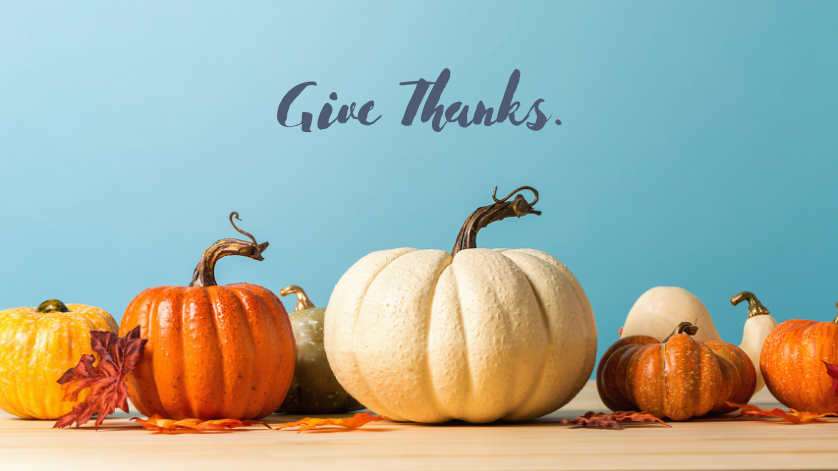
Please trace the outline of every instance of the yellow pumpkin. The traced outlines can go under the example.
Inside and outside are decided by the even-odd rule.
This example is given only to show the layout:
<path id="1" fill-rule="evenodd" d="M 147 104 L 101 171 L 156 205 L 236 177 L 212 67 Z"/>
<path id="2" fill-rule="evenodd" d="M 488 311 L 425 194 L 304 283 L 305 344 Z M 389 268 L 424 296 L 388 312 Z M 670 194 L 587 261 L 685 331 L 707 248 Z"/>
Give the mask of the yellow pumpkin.
<path id="1" fill-rule="evenodd" d="M 86 399 L 89 391 L 82 392 L 76 402 L 64 402 L 62 388 L 56 381 L 69 369 L 77 365 L 82 355 L 93 354 L 90 344 L 90 331 L 117 332 L 118 326 L 114 319 L 105 311 L 99 308 L 80 304 L 66 304 L 54 299 L 43 302 L 38 308 L 24 307 L 0 311 L 0 409 L 22 418 L 33 419 L 56 419 L 71 411 L 72 407 Z"/>

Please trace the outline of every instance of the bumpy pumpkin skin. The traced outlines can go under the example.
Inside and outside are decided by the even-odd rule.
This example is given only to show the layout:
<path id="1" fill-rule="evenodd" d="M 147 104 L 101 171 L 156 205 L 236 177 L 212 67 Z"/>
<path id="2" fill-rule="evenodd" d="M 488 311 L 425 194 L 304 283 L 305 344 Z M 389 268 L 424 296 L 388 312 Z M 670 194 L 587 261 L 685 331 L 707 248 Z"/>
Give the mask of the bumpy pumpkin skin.
<path id="1" fill-rule="evenodd" d="M 570 401 L 583 388 L 595 364 L 597 331 L 592 309 L 583 289 L 567 267 L 548 254 L 532 249 L 492 250 L 473 248 L 461 250 L 453 257 L 445 251 L 404 248 L 374 252 L 359 260 L 338 282 L 327 308 L 325 323 L 325 346 L 328 359 L 338 380 L 348 392 L 371 410 L 397 420 L 436 423 L 459 419 L 475 423 L 528 420 L 552 412 Z"/>
<path id="2" fill-rule="evenodd" d="M 222 286 L 192 287 L 155 287 L 140 293 L 127 308 L 120 327 L 121 336 L 139 324 L 142 337 L 148 339 L 143 356 L 127 379 L 129 394 L 138 411 L 148 416 L 156 413 L 171 419 L 197 418 L 203 420 L 230 418 L 242 420 L 262 418 L 272 413 L 282 403 L 292 379 L 295 361 L 295 344 L 288 316 L 278 297 L 264 287 L 244 283 Z"/>
<path id="3" fill-rule="evenodd" d="M 64 402 L 61 386 L 56 382 L 67 370 L 77 365 L 83 354 L 95 355 L 90 346 L 90 331 L 116 332 L 118 327 L 114 319 L 105 311 L 95 307 L 79 304 L 66 304 L 68 312 L 55 312 L 39 313 L 35 308 L 25 307 L 0 311 L 0 408 L 9 413 L 26 419 L 45 419 L 54 420 L 71 411 L 72 407 L 87 398 L 89 391 L 82 392 L 76 402 Z"/>
<path id="4" fill-rule="evenodd" d="M 686 334 L 675 334 L 665 344 L 652 337 L 641 335 L 625 337 L 614 343 L 601 358 L 597 374 L 597 387 L 599 395 L 606 407 L 613 410 L 645 410 L 658 417 L 668 417 L 674 420 L 683 420 L 711 413 L 724 413 L 736 410 L 726 405 L 725 401 L 747 402 L 753 394 L 756 382 L 755 369 L 745 353 L 735 346 L 721 342 L 699 343 Z"/>
<path id="5" fill-rule="evenodd" d="M 621 338 L 636 335 L 648 335 L 663 342 L 681 322 L 691 322 L 699 329 L 693 338 L 699 342 L 722 341 L 707 309 L 699 299 L 687 290 L 677 287 L 660 287 L 651 288 L 639 297 L 631 309 L 627 317 L 621 332 Z"/>
<path id="6" fill-rule="evenodd" d="M 818 413 L 835 412 L 838 407 L 838 396 L 830 389 L 833 383 L 827 373 L 823 362 L 838 364 L 838 325 L 834 322 L 819 322 L 811 320 L 788 320 L 778 325 L 768 337 L 764 343 L 760 359 L 760 366 L 767 388 L 777 400 L 786 406 L 797 410 Z"/>

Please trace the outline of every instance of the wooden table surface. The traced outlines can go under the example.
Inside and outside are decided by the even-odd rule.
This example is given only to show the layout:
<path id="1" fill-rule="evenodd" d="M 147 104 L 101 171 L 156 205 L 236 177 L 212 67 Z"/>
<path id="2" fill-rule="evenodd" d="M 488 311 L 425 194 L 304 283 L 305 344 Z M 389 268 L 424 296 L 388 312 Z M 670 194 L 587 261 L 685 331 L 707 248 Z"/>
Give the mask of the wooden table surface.
<path id="1" fill-rule="evenodd" d="M 672 423 L 672 428 L 648 424 L 630 425 L 620 431 L 562 426 L 558 421 L 583 415 L 588 410 L 605 411 L 592 382 L 566 407 L 545 417 L 525 423 L 486 425 L 456 423 L 441 425 L 405 424 L 385 421 L 373 423 L 355 431 L 336 429 L 298 433 L 291 431 L 273 432 L 260 427 L 221 433 L 164 435 L 141 430 L 123 412 L 107 420 L 97 433 L 91 425 L 78 429 L 53 430 L 51 421 L 21 420 L 0 412 L 0 470 L 35 469 L 100 469 L 105 470 L 140 469 L 151 471 L 174 469 L 227 470 L 248 468 L 318 470 L 498 470 L 515 469 L 536 470 L 559 469 L 838 469 L 838 419 L 827 419 L 818 424 L 793 425 L 769 419 L 709 419 Z M 750 402 L 763 406 L 779 406 L 766 391 L 762 391 Z M 302 418 L 297 416 L 273 415 L 266 420 L 272 425 Z"/>

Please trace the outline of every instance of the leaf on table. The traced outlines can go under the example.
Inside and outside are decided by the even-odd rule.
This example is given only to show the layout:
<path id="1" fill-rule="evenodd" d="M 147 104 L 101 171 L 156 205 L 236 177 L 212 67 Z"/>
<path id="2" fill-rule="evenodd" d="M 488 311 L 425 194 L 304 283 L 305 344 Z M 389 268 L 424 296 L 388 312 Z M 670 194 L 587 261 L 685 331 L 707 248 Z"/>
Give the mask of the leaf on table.
<path id="1" fill-rule="evenodd" d="M 830 416 L 838 417 L 838 413 L 829 412 L 820 414 L 811 412 L 799 411 L 790 408 L 788 413 L 779 408 L 767 409 L 763 409 L 750 404 L 742 404 L 727 402 L 728 406 L 740 408 L 742 413 L 736 418 L 748 415 L 762 417 L 773 417 L 783 419 L 794 424 L 798 424 L 811 423 L 817 419 Z"/>
<path id="2" fill-rule="evenodd" d="M 827 371 L 827 373 L 831 378 L 833 382 L 831 389 L 838 396 L 838 365 L 829 363 L 823 361 Z"/>
<path id="3" fill-rule="evenodd" d="M 252 420 L 223 419 L 203 421 L 199 419 L 191 418 L 180 420 L 166 419 L 158 414 L 154 414 L 147 419 L 137 418 L 131 418 L 130 420 L 137 422 L 146 430 L 152 430 L 163 433 L 175 433 L 185 431 L 193 431 L 204 432 L 222 430 L 228 430 L 240 427 L 245 427 L 259 424 L 271 429 L 269 425 L 264 422 Z"/>
<path id="4" fill-rule="evenodd" d="M 300 426 L 298 432 L 307 431 L 316 427 L 320 427 L 328 425 L 338 426 L 353 430 L 357 429 L 370 422 L 375 421 L 380 421 L 389 418 L 385 416 L 373 416 L 368 412 L 354 414 L 352 418 L 305 418 L 296 422 L 292 422 L 280 425 L 275 430 L 280 430 L 286 428 Z"/>
<path id="5" fill-rule="evenodd" d="M 94 355 L 84 354 L 78 364 L 64 373 L 57 381 L 62 387 L 64 394 L 63 401 L 77 401 L 79 393 L 90 387 L 90 393 L 86 400 L 78 404 L 68 413 L 60 417 L 53 428 L 64 428 L 75 422 L 77 427 L 88 422 L 93 415 L 98 415 L 94 425 L 98 429 L 105 417 L 113 413 L 117 407 L 128 413 L 128 392 L 124 377 L 135 367 L 141 356 L 147 340 L 140 338 L 140 327 L 137 326 L 120 339 L 115 333 L 104 331 L 91 331 L 91 348 L 100 356 L 97 365 L 93 366 L 95 359 Z"/>
<path id="6" fill-rule="evenodd" d="M 658 422 L 668 427 L 672 427 L 660 419 L 647 412 L 617 411 L 611 414 L 589 411 L 584 415 L 575 419 L 563 419 L 560 423 L 563 425 L 580 425 L 584 427 L 591 426 L 595 428 L 605 428 L 617 430 L 621 430 L 620 422 L 628 421 L 639 422 Z"/>

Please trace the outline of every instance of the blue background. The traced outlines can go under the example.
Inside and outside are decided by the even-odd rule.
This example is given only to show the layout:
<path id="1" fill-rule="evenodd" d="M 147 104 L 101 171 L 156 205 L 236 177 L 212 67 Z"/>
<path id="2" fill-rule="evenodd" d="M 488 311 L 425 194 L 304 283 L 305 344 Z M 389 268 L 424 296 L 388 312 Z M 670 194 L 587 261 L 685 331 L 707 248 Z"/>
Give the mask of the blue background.
<path id="1" fill-rule="evenodd" d="M 187 283 L 203 249 L 219 238 L 237 236 L 226 220 L 230 210 L 242 214 L 242 228 L 271 243 L 264 262 L 227 258 L 218 265 L 218 282 L 249 281 L 276 290 L 291 283 L 306 287 L 316 304 L 324 306 L 337 279 L 357 260 L 371 251 L 406 246 L 449 250 L 466 215 L 489 202 L 495 184 L 503 194 L 523 184 L 540 190 L 542 216 L 503 221 L 480 233 L 480 247 L 529 247 L 547 251 L 570 266 L 586 290 L 597 316 L 601 353 L 614 339 L 636 297 L 655 285 L 676 285 L 692 291 L 708 306 L 724 339 L 738 344 L 747 309 L 727 302 L 738 291 L 753 290 L 779 321 L 795 318 L 833 319 L 838 295 L 838 158 L 838 2 L 749 2 L 409 3 L 405 2 L 296 4 L 187 2 L 115 5 L 111 2 L 4 4 L 0 9 L 0 153 L 2 160 L 0 307 L 33 306 L 48 298 L 102 306 L 119 319 L 132 297 L 149 286 Z M 523 76 L 515 97 L 525 108 L 541 97 L 543 110 L 564 122 L 536 132 L 509 123 L 432 131 L 429 123 L 399 124 L 413 87 L 398 86 L 402 80 L 433 79 L 447 66 L 453 74 L 440 102 L 498 105 L 510 73 L 519 68 Z M 278 125 L 275 115 L 279 101 L 291 86 L 315 80 L 290 110 L 294 123 L 303 110 L 316 114 L 334 90 L 339 104 L 372 100 L 381 120 L 369 128 L 354 122 L 308 133 Z"/>

